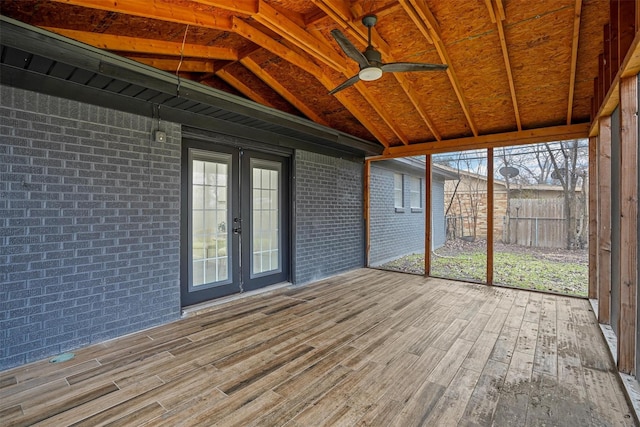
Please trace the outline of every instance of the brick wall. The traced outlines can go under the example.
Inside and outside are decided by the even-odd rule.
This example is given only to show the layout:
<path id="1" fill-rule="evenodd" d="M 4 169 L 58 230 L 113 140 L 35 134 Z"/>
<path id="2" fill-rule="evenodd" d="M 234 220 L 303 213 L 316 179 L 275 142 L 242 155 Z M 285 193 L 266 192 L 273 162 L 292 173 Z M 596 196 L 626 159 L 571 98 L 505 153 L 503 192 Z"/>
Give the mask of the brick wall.
<path id="1" fill-rule="evenodd" d="M 96 342 L 179 318 L 179 273 L 180 129 L 178 125 L 0 85 L 0 323 L 0 370 Z M 159 127 L 167 133 L 167 142 L 160 144 L 152 141 L 152 132 Z"/>
<path id="2" fill-rule="evenodd" d="M 370 200 L 370 243 L 369 262 L 373 267 L 408 254 L 417 253 L 424 253 L 424 234 L 425 216 L 424 209 L 416 210 L 410 209 L 410 192 L 409 175 L 405 172 L 398 172 L 404 174 L 404 195 L 405 207 L 401 210 L 396 209 L 394 205 L 394 170 L 372 163 L 371 169 Z M 425 194 L 423 186 L 422 202 L 424 207 Z"/>
<path id="3" fill-rule="evenodd" d="M 295 163 L 296 223 L 296 270 L 294 274 L 295 284 L 302 284 L 337 273 L 364 266 L 363 178 L 363 164 L 346 160 L 303 151 L 297 151 Z"/>

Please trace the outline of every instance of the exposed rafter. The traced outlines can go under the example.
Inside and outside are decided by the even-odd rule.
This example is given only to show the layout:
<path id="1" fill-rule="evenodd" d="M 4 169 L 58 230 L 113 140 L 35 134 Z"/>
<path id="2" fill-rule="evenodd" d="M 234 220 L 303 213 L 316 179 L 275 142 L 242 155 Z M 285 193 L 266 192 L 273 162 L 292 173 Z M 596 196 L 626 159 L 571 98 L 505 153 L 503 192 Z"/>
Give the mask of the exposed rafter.
<path id="1" fill-rule="evenodd" d="M 310 119 L 317 123 L 328 126 L 328 123 L 320 116 L 302 101 L 281 84 L 272 76 L 263 69 L 253 60 L 249 57 L 245 57 L 239 61 L 243 65 L 250 71 L 301 112 Z"/>
<path id="2" fill-rule="evenodd" d="M 209 73 L 214 73 L 215 69 L 214 61 L 208 60 L 186 59 L 182 60 L 178 59 L 165 59 L 144 57 L 132 55 L 127 55 L 128 58 L 145 64 L 158 69 L 169 72 L 176 73 L 178 70 L 182 72 Z"/>
<path id="3" fill-rule="evenodd" d="M 572 120 L 575 86 L 578 48 L 580 29 L 582 0 L 575 0 L 573 33 L 571 44 L 572 49 L 571 53 L 570 76 L 570 82 L 568 98 L 567 117 L 567 125 L 571 124 Z"/>
<path id="4" fill-rule="evenodd" d="M 88 32 L 55 28 L 45 28 L 48 30 L 103 49 L 115 51 L 143 53 L 176 56 L 182 55 L 187 57 L 226 60 L 238 60 L 238 52 L 232 49 L 210 46 L 187 44 L 151 39 L 146 39 L 100 33 Z"/>
<path id="5" fill-rule="evenodd" d="M 333 18 L 336 23 L 347 30 L 350 35 L 358 37 L 362 37 L 364 34 L 363 26 L 356 26 L 348 6 L 341 0 L 314 0 L 314 3 L 326 10 L 330 10 L 334 12 L 328 15 Z M 399 73 L 392 74 L 398 82 L 420 116 L 431 131 L 437 141 L 441 138 L 432 121 L 422 107 L 418 96 L 406 78 Z M 372 43 L 384 56 L 387 62 L 395 62 L 396 60 L 392 54 L 389 45 L 382 39 L 374 28 L 372 28 Z M 406 146 L 409 142 L 404 135 L 397 135 Z M 364 44 L 366 47 L 366 35 L 365 38 Z M 363 96 L 368 97 L 364 93 Z"/>
<path id="6" fill-rule="evenodd" d="M 222 17 L 211 14 L 206 14 L 198 13 L 192 8 L 186 5 L 164 2 L 160 0 L 134 1 L 90 0 L 51 0 L 61 3 L 125 14 L 147 18 L 151 17 L 169 22 L 173 22 L 226 31 L 230 31 L 232 23 L 230 17 Z"/>
<path id="7" fill-rule="evenodd" d="M 432 41 L 439 55 L 442 62 L 449 65 L 446 72 L 471 130 L 475 137 L 478 135 L 477 127 L 471 115 L 470 108 L 463 93 L 460 83 L 444 44 L 441 39 L 437 22 L 428 8 L 424 0 L 399 0 L 401 5 L 416 25 L 420 31 L 427 39 Z"/>
<path id="8" fill-rule="evenodd" d="M 283 37 L 288 41 L 342 74 L 346 77 L 350 77 L 356 73 L 357 69 L 352 66 L 347 66 L 344 58 L 321 41 L 317 39 L 276 10 L 263 2 L 261 2 L 259 13 L 254 16 L 256 20 Z M 356 88 L 399 139 L 405 144 L 409 142 L 406 136 L 392 117 L 384 108 L 368 91 L 362 84 L 357 84 Z"/>
<path id="9" fill-rule="evenodd" d="M 232 74 L 231 72 L 226 69 L 222 69 L 215 74 L 228 84 L 253 101 L 270 107 L 275 108 L 275 105 L 271 103 L 268 99 L 256 92 L 241 79 Z"/>
<path id="10" fill-rule="evenodd" d="M 259 0 L 234 0 L 230 1 L 226 0 L 193 0 L 191 1 L 209 6 L 214 6 L 214 7 L 242 14 L 251 15 L 258 12 Z"/>
<path id="11" fill-rule="evenodd" d="M 465 138 L 452 139 L 445 141 L 413 144 L 409 146 L 393 147 L 386 148 L 383 156 L 372 158 L 378 160 L 388 158 L 411 156 L 477 149 L 501 147 L 557 141 L 586 138 L 589 131 L 589 123 L 583 124 L 542 128 Z"/>
<path id="12" fill-rule="evenodd" d="M 495 7 L 491 0 L 487 0 L 487 7 L 489 7 L 490 16 L 492 17 L 492 21 L 495 22 L 498 32 L 506 72 L 516 121 L 517 129 L 522 131 L 522 125 L 518 105 L 516 91 L 512 72 L 504 29 L 503 22 L 506 17 L 502 5 L 501 0 L 493 0 L 496 2 Z"/>

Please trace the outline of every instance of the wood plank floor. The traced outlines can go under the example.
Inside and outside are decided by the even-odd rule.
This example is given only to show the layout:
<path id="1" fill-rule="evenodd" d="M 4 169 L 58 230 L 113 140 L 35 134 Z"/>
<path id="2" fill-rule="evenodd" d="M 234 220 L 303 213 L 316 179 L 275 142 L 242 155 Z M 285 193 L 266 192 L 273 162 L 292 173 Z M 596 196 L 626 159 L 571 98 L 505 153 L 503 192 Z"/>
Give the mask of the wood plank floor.
<path id="1" fill-rule="evenodd" d="M 0 373 L 0 426 L 24 425 L 85 426 L 109 425 L 332 426 L 493 426 L 633 426 L 634 422 L 588 301 L 584 300 L 364 269 L 305 286 L 225 303 L 208 312 L 130 336 L 78 350 L 73 360 L 56 364 L 43 361 Z"/>

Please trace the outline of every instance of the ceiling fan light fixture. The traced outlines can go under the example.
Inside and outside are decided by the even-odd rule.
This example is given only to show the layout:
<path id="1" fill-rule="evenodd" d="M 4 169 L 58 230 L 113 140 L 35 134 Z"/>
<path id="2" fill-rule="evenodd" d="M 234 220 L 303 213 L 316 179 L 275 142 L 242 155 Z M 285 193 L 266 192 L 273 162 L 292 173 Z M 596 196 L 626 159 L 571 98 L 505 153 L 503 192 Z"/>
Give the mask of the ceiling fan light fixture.
<path id="1" fill-rule="evenodd" d="M 378 79 L 382 76 L 382 72 L 383 73 L 381 68 L 370 66 L 372 67 L 367 67 L 360 70 L 358 75 L 360 79 L 360 80 L 367 81 L 373 81 Z"/>

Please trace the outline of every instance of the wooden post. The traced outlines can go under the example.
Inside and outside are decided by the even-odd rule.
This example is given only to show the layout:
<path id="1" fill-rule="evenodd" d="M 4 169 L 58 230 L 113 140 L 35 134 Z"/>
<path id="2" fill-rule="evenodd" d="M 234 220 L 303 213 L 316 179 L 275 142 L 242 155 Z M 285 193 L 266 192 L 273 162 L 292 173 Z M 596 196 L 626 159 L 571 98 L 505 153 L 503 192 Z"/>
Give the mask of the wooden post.
<path id="1" fill-rule="evenodd" d="M 598 152 L 598 191 L 599 195 L 598 214 L 598 281 L 599 285 L 598 294 L 598 319 L 600 323 L 610 324 L 611 277 L 611 115 L 600 119 L 599 143 Z"/>
<path id="2" fill-rule="evenodd" d="M 431 200 L 432 196 L 431 192 L 432 184 L 432 156 L 429 154 L 425 156 L 425 192 L 426 194 L 424 203 L 425 215 L 425 244 L 424 261 L 425 277 L 430 275 L 430 263 L 432 242 L 431 244 L 432 236 L 431 230 L 432 226 L 432 204 Z"/>
<path id="3" fill-rule="evenodd" d="M 588 188 L 589 224 L 589 274 L 588 299 L 594 299 L 598 298 L 598 206 L 599 201 L 598 186 L 598 153 L 597 146 L 598 140 L 596 136 L 589 138 L 589 184 Z"/>
<path id="4" fill-rule="evenodd" d="M 365 236 L 365 266 L 369 268 L 370 244 L 370 178 L 371 160 L 365 160 L 364 167 L 364 181 L 363 185 L 364 189 L 363 202 L 364 206 Z"/>
<path id="5" fill-rule="evenodd" d="M 487 237 L 486 241 L 487 247 L 487 261 L 486 282 L 489 286 L 493 284 L 494 245 L 494 162 L 493 149 L 488 147 L 487 152 Z"/>
<path id="6" fill-rule="evenodd" d="M 638 284 L 637 279 L 637 245 L 638 221 L 637 217 L 638 209 L 638 126 L 637 119 L 638 107 L 638 76 L 628 77 L 620 80 L 621 161 L 620 210 L 621 214 L 620 225 L 621 234 L 620 239 L 620 309 L 617 346 L 618 356 L 618 367 L 621 372 L 630 374 L 635 372 L 636 321 L 637 313 L 636 293 Z"/>

